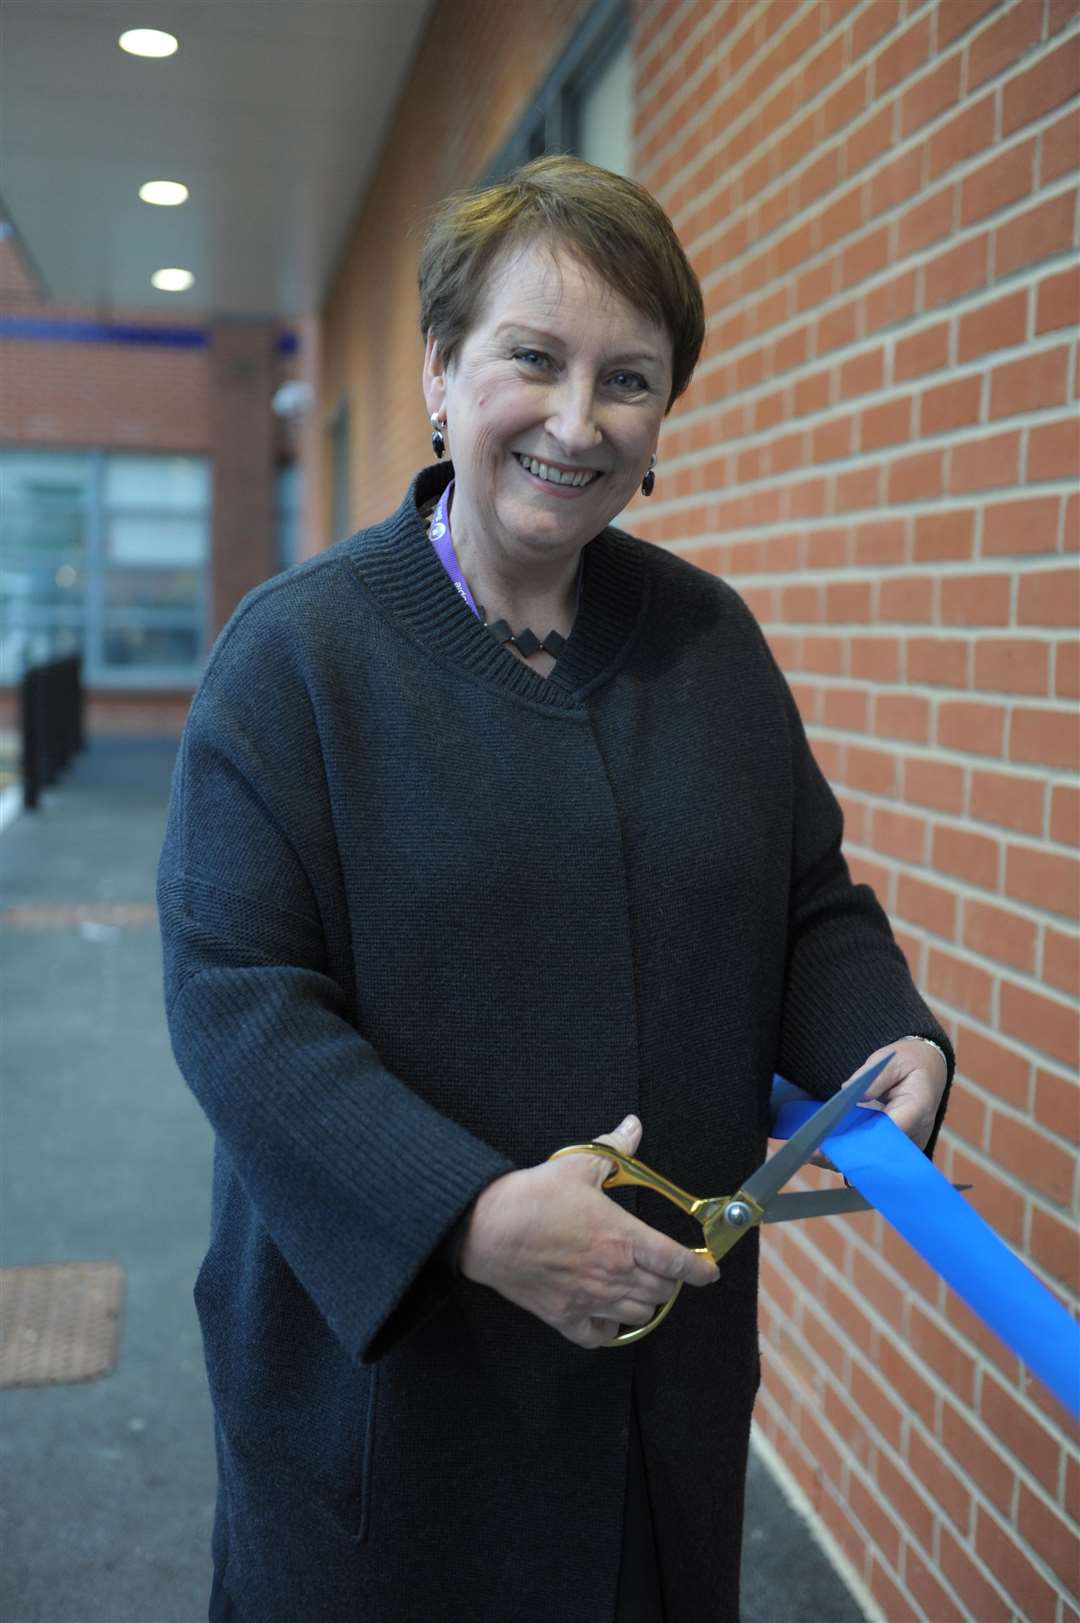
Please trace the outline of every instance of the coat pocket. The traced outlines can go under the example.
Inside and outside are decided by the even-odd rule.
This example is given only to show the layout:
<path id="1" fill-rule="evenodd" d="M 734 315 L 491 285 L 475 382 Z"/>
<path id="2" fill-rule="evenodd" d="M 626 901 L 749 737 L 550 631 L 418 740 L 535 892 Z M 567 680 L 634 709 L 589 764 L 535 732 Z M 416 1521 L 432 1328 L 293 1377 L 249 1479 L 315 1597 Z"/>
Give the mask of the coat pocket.
<path id="1" fill-rule="evenodd" d="M 373 1465 L 378 1404 L 379 1368 L 378 1364 L 371 1366 L 371 1376 L 361 1464 L 358 1525 L 353 1536 L 359 1542 L 366 1541 L 369 1533 L 372 1493 Z"/>
<path id="2" fill-rule="evenodd" d="M 194 1294 L 203 1337 L 209 1387 L 217 1424 L 227 1442 L 234 1476 L 260 1480 L 320 1508 L 354 1541 L 366 1540 L 370 1523 L 372 1467 L 377 1419 L 378 1367 L 353 1362 L 314 1306 L 284 1267 L 237 1272 L 223 1267 L 212 1249 L 201 1269 Z"/>

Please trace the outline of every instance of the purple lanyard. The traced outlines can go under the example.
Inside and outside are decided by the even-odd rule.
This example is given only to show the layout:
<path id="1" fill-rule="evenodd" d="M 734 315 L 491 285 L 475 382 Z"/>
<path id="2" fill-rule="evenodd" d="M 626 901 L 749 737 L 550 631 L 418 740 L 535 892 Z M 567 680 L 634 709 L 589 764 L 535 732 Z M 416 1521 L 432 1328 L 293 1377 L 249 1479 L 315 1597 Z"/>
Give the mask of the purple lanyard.
<path id="1" fill-rule="evenodd" d="M 442 565 L 456 589 L 477 618 L 483 618 L 462 572 L 453 542 L 449 508 L 455 481 L 451 480 L 440 497 L 432 516 L 429 534 L 431 542 Z M 580 607 L 583 555 L 579 559 L 577 582 L 577 602 L 576 607 Z"/>
<path id="2" fill-rule="evenodd" d="M 481 618 L 479 610 L 461 570 L 453 542 L 450 520 L 449 507 L 455 481 L 451 480 L 440 497 L 432 517 L 430 529 L 430 539 L 441 563 L 459 593 L 477 618 Z"/>

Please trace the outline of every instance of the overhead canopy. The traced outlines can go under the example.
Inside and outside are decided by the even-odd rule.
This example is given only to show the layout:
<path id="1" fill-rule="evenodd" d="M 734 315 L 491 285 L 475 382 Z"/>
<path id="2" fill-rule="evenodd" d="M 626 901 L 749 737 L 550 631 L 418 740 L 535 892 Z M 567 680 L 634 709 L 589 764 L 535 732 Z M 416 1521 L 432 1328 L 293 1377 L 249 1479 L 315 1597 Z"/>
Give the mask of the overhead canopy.
<path id="1" fill-rule="evenodd" d="M 4 47 L 0 59 L 4 157 L 0 210 L 13 228 L 42 295 L 62 305 L 142 307 L 175 314 L 185 309 L 289 318 L 317 310 L 380 148 L 383 135 L 430 9 L 431 0 L 80 0 L 4 0 Z M 134 57 L 118 47 L 120 33 L 135 27 L 167 29 L 179 39 L 179 51 L 163 60 Z M 159 207 L 139 201 L 139 186 L 150 180 L 183 181 L 191 195 L 180 207 Z M 196 279 L 187 293 L 158 292 L 149 277 L 167 266 L 188 269 Z"/>

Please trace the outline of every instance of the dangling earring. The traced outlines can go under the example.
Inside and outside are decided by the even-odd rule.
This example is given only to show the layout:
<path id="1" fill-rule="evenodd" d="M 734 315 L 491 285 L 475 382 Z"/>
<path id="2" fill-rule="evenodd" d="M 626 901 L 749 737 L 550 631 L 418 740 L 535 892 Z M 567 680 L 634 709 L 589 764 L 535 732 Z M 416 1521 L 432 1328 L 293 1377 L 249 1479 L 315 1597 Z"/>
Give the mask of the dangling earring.
<path id="1" fill-rule="evenodd" d="M 445 425 L 445 418 L 441 422 L 437 413 L 431 413 L 430 420 L 433 426 L 433 431 L 431 435 L 431 442 L 436 458 L 441 459 L 445 451 L 445 440 L 441 430 Z"/>
<path id="2" fill-rule="evenodd" d="M 648 497 L 652 494 L 655 484 L 655 474 L 653 470 L 656 459 L 654 454 L 650 459 L 650 466 L 643 479 L 641 487 L 642 496 Z"/>

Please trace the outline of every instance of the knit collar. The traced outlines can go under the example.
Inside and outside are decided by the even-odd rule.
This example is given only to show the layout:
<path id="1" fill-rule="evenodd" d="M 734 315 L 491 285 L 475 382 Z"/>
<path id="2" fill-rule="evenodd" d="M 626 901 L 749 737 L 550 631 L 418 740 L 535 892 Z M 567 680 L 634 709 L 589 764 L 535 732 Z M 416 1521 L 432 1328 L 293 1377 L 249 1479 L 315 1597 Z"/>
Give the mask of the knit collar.
<path id="1" fill-rule="evenodd" d="M 609 678 L 621 660 L 645 611 L 646 587 L 642 543 L 609 527 L 585 546 L 580 607 L 564 648 L 546 679 L 497 643 L 467 606 L 448 577 L 427 536 L 424 517 L 454 474 L 451 463 L 440 463 L 420 470 L 399 510 L 390 519 L 356 535 L 346 546 L 372 595 L 414 639 L 464 670 L 522 697 L 562 708 L 577 706 L 588 689 Z"/>

